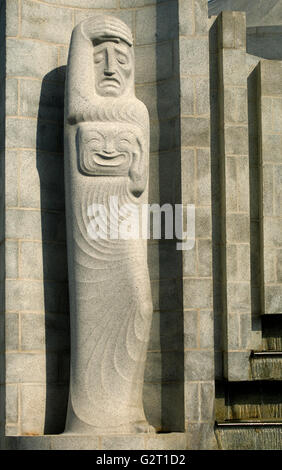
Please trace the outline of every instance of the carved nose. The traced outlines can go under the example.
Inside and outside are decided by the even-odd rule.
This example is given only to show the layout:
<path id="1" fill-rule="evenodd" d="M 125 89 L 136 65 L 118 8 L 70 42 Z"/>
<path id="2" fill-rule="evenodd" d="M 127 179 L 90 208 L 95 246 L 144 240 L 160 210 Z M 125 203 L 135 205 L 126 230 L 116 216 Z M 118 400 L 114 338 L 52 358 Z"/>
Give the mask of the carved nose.
<path id="1" fill-rule="evenodd" d="M 104 72 L 106 76 L 112 76 L 115 72 L 109 69 L 110 68 L 105 68 Z"/>
<path id="2" fill-rule="evenodd" d="M 105 75 L 110 76 L 111 76 L 115 73 L 114 66 L 114 58 L 112 52 L 108 50 L 106 53 L 105 69 L 104 70 Z"/>
<path id="3" fill-rule="evenodd" d="M 115 151 L 113 146 L 109 143 L 110 144 L 106 143 L 104 150 L 105 155 L 106 154 L 111 154 L 115 152 L 113 151 Z"/>

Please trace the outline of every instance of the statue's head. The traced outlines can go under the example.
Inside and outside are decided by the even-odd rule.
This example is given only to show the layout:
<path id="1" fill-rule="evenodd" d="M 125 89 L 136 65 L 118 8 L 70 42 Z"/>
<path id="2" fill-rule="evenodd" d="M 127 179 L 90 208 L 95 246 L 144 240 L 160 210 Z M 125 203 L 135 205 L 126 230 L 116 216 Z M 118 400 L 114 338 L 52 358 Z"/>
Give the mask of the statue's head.
<path id="1" fill-rule="evenodd" d="M 95 90 L 96 94 L 103 97 L 118 97 L 132 92 L 134 85 L 134 58 L 132 34 L 128 27 L 119 19 L 109 16 L 100 15 L 93 18 L 87 23 L 88 35 L 92 41 L 94 48 L 94 62 Z"/>
<path id="2" fill-rule="evenodd" d="M 132 49 L 124 41 L 115 39 L 102 41 L 94 47 L 95 88 L 96 93 L 101 96 L 107 96 L 118 97 L 124 94 L 132 84 L 133 68 L 133 58 Z"/>

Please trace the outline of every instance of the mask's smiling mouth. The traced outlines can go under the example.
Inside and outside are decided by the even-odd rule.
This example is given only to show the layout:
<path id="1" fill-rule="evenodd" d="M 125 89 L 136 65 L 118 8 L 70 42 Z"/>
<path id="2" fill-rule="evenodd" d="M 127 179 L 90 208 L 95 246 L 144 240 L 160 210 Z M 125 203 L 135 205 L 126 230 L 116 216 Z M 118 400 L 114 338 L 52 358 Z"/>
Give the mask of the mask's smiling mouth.
<path id="1" fill-rule="evenodd" d="M 96 153 L 94 156 L 94 160 L 98 165 L 105 166 L 118 166 L 124 163 L 126 158 L 126 154 L 112 154 Z"/>

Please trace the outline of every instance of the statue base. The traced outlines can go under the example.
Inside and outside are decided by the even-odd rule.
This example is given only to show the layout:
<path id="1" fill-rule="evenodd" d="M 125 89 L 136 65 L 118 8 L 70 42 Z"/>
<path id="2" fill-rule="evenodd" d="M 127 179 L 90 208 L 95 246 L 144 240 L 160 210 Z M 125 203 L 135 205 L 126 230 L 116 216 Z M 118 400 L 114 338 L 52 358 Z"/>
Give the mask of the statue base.
<path id="1" fill-rule="evenodd" d="M 93 436 L 69 434 L 53 435 L 25 436 L 9 436 L 2 438 L 1 448 L 4 450 L 105 450 L 183 450 L 187 449 L 187 434 L 174 432 L 176 433 L 170 433 L 156 434 L 146 433 L 122 435 L 97 435 Z"/>

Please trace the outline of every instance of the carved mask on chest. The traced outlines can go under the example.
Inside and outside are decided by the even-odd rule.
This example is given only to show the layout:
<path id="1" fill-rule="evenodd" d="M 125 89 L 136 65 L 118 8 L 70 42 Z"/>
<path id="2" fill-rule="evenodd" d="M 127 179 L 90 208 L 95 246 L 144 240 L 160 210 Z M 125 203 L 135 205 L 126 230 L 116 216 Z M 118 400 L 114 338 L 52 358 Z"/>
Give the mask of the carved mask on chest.
<path id="1" fill-rule="evenodd" d="M 77 137 L 79 161 L 78 164 L 80 172 L 87 175 L 98 176 L 124 176 L 128 175 L 133 159 L 141 160 L 145 156 L 143 151 L 144 145 L 143 143 L 144 137 L 139 127 L 128 123 L 95 122 L 91 123 L 84 123 L 79 127 Z"/>

